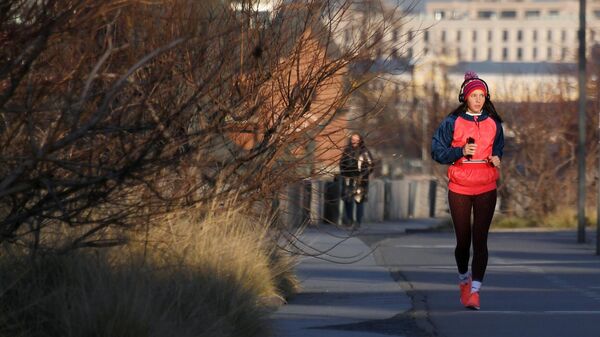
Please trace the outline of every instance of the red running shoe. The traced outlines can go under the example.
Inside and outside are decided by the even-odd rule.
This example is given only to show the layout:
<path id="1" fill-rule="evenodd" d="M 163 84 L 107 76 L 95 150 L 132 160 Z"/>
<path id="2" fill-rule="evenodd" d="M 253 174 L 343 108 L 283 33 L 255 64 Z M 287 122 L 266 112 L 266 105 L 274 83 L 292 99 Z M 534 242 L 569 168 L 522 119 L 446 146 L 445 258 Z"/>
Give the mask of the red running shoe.
<path id="1" fill-rule="evenodd" d="M 480 299 L 479 292 L 473 292 L 475 293 L 471 293 L 469 298 L 465 305 L 467 308 L 475 310 L 479 310 L 480 308 Z"/>
<path id="2" fill-rule="evenodd" d="M 459 283 L 460 293 L 460 301 L 462 305 L 466 306 L 466 304 L 470 296 L 471 286 L 471 278 L 469 277 L 467 282 L 461 282 Z"/>

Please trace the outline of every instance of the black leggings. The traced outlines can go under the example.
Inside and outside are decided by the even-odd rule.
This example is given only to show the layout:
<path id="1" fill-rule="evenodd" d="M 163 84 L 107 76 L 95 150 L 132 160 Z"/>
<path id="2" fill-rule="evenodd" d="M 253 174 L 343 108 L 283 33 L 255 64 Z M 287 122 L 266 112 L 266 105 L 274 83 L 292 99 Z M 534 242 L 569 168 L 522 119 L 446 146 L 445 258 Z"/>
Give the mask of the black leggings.
<path id="1" fill-rule="evenodd" d="M 471 237 L 473 244 L 472 279 L 475 281 L 483 281 L 488 259 L 487 238 L 496 203 L 497 195 L 497 190 L 492 191 L 477 195 L 464 195 L 449 191 L 448 196 L 449 204 L 457 241 L 455 251 L 455 257 L 459 273 L 463 274 L 467 272 L 470 254 Z M 471 234 L 471 211 L 473 208 L 473 214 L 472 237 Z"/>

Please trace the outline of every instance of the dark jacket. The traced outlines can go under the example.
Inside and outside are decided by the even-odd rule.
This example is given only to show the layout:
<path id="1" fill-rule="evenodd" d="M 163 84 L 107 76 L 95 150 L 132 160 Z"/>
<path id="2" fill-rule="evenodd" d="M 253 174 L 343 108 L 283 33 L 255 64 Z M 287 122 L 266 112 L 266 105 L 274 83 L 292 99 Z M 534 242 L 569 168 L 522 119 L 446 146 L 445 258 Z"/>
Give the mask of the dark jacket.
<path id="1" fill-rule="evenodd" d="M 340 162 L 340 171 L 343 181 L 342 197 L 347 201 L 349 201 L 354 198 L 355 202 L 361 202 L 366 201 L 368 193 L 368 185 L 369 175 L 373 170 L 374 165 L 372 156 L 366 147 L 364 145 L 354 149 L 349 146 L 345 149 Z"/>

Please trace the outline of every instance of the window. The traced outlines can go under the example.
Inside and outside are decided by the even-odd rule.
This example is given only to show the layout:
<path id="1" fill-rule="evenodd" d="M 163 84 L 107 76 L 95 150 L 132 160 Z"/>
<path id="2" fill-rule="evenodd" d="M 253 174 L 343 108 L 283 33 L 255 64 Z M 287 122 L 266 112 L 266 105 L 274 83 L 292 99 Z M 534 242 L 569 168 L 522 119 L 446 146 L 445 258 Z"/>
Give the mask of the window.
<path id="1" fill-rule="evenodd" d="M 479 11 L 477 15 L 478 18 L 483 19 L 490 19 L 496 17 L 496 13 L 493 11 Z"/>
<path id="2" fill-rule="evenodd" d="M 467 11 L 462 10 L 458 11 L 459 10 L 453 10 L 451 16 L 451 17 L 453 20 L 457 20 L 461 19 L 468 18 L 469 14 Z"/>
<path id="3" fill-rule="evenodd" d="M 562 30 L 561 33 L 561 41 L 565 42 L 566 41 L 567 33 L 565 30 Z"/>
<path id="4" fill-rule="evenodd" d="M 441 53 L 442 55 L 446 55 L 447 53 L 447 49 L 446 47 L 442 47 L 441 49 Z"/>
<path id="5" fill-rule="evenodd" d="M 461 31 L 457 31 L 456 37 L 456 41 L 459 42 L 461 41 Z"/>
<path id="6" fill-rule="evenodd" d="M 550 10 L 548 13 L 548 15 L 554 17 L 559 16 L 560 12 L 559 10 Z"/>
<path id="7" fill-rule="evenodd" d="M 441 34 L 441 40 L 442 42 L 446 42 L 446 31 L 442 31 Z"/>
<path id="8" fill-rule="evenodd" d="M 424 48 L 423 51 L 424 55 L 427 55 L 429 53 L 429 49 L 428 48 Z"/>
<path id="9" fill-rule="evenodd" d="M 593 13 L 595 18 L 600 19 L 600 10 L 594 10 Z"/>
<path id="10" fill-rule="evenodd" d="M 457 47 L 456 52 L 456 56 L 459 61 L 462 60 L 462 55 L 460 47 Z"/>
<path id="11" fill-rule="evenodd" d="M 408 51 L 408 58 L 412 58 L 413 56 L 413 48 L 409 48 Z"/>
<path id="12" fill-rule="evenodd" d="M 442 10 L 435 10 L 434 13 L 434 19 L 439 21 L 445 18 L 445 12 Z"/>
<path id="13" fill-rule="evenodd" d="M 548 42 L 552 41 L 552 32 L 553 31 L 549 30 L 547 32 L 547 41 L 550 41 Z"/>
<path id="14" fill-rule="evenodd" d="M 391 55 L 393 59 L 397 59 L 398 55 L 398 53 L 397 48 L 392 48 L 392 52 Z"/>
<path id="15" fill-rule="evenodd" d="M 535 18 L 540 17 L 540 13 L 541 14 L 539 10 L 527 10 L 525 13 L 525 17 L 528 18 Z"/>
<path id="16" fill-rule="evenodd" d="M 523 58 L 523 52 L 522 48 L 517 48 L 517 60 L 521 61 Z"/>
<path id="17" fill-rule="evenodd" d="M 413 32 L 414 31 L 410 30 L 409 29 L 407 38 L 410 43 L 413 39 Z"/>
<path id="18" fill-rule="evenodd" d="M 487 56 L 487 60 L 492 60 L 492 48 L 488 48 Z"/>
<path id="19" fill-rule="evenodd" d="M 535 47 L 533 47 L 532 52 L 532 59 L 535 60 L 537 59 L 537 48 Z"/>
<path id="20" fill-rule="evenodd" d="M 429 31 L 425 31 L 424 34 L 424 40 L 425 42 L 429 42 Z"/>
<path id="21" fill-rule="evenodd" d="M 503 48 L 502 51 L 502 58 L 504 61 L 508 60 L 508 48 Z"/>
<path id="22" fill-rule="evenodd" d="M 501 11 L 500 17 L 506 19 L 512 19 L 516 18 L 517 14 L 516 11 L 510 10 L 506 10 L 508 11 Z"/>
<path id="23" fill-rule="evenodd" d="M 351 33 L 349 29 L 346 29 L 344 32 L 344 39 L 346 43 L 348 43 L 350 39 L 351 35 Z"/>
<path id="24" fill-rule="evenodd" d="M 552 59 L 552 48 L 548 47 L 547 50 L 547 59 L 550 60 Z"/>
<path id="25" fill-rule="evenodd" d="M 397 28 L 393 30 L 392 38 L 393 42 L 397 42 L 398 41 L 398 37 L 399 33 Z"/>
<path id="26" fill-rule="evenodd" d="M 537 42 L 538 38 L 538 34 L 537 30 L 534 30 L 532 33 L 532 38 L 534 42 Z"/>
<path id="27" fill-rule="evenodd" d="M 491 41 L 493 37 L 493 32 L 494 31 L 490 30 L 488 32 L 488 41 L 492 42 Z"/>
<path id="28" fill-rule="evenodd" d="M 478 49 L 474 48 L 472 50 L 472 59 L 473 61 L 477 60 L 477 50 Z"/>
<path id="29" fill-rule="evenodd" d="M 507 30 L 503 30 L 503 36 L 502 34 L 503 38 L 502 36 L 503 41 L 508 41 L 509 34 Z"/>
<path id="30" fill-rule="evenodd" d="M 523 34 L 522 30 L 518 30 L 517 33 L 517 41 L 522 41 L 523 39 Z"/>
<path id="31" fill-rule="evenodd" d="M 472 41 L 475 42 L 477 41 L 477 32 L 475 29 L 472 33 Z"/>
<path id="32" fill-rule="evenodd" d="M 561 50 L 561 60 L 563 61 L 567 59 L 567 55 L 568 51 L 566 47 L 565 49 L 564 46 Z"/>

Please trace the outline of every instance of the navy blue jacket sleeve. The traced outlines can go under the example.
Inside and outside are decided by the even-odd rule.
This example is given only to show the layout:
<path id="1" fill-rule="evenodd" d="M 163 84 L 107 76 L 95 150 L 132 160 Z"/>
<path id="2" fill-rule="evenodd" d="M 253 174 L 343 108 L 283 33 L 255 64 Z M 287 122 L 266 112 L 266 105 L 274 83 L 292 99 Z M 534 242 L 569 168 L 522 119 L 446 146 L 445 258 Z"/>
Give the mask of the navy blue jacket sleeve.
<path id="1" fill-rule="evenodd" d="M 451 145 L 453 137 L 455 119 L 448 117 L 443 121 L 434 134 L 431 146 L 431 155 L 434 160 L 442 164 L 451 164 L 459 159 L 463 156 L 462 147 L 452 147 Z"/>
<path id="2" fill-rule="evenodd" d="M 502 124 L 498 122 L 496 122 L 496 134 L 493 145 L 492 151 L 492 155 L 495 156 L 502 158 L 503 154 L 504 144 L 504 136 Z"/>

